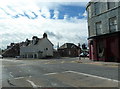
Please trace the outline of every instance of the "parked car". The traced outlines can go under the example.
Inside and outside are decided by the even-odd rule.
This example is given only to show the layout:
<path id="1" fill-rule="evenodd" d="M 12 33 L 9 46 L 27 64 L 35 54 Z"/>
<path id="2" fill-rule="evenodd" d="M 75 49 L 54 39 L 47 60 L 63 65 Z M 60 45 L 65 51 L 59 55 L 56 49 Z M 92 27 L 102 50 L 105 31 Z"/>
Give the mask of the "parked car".
<path id="1" fill-rule="evenodd" d="M 3 59 L 3 56 L 1 54 L 0 57 L 1 58 Z"/>
<path id="2" fill-rule="evenodd" d="M 20 58 L 20 56 L 16 56 L 15 58 Z"/>
<path id="3" fill-rule="evenodd" d="M 89 54 L 86 52 L 82 53 L 81 52 L 80 57 L 89 57 Z"/>
<path id="4" fill-rule="evenodd" d="M 89 57 L 89 53 L 88 52 L 87 57 Z"/>

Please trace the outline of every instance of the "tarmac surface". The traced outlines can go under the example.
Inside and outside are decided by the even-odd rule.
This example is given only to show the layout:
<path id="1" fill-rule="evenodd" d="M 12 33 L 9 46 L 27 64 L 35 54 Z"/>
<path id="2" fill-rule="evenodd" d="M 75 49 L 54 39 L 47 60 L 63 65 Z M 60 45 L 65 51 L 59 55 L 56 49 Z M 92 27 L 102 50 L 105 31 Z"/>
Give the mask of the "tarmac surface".
<path id="1" fill-rule="evenodd" d="M 120 84 L 119 77 L 119 63 L 109 62 L 97 62 L 92 61 L 87 58 L 83 58 L 79 61 L 77 57 L 72 58 L 66 57 L 62 58 L 56 59 L 21 59 L 9 58 L 1 59 L 0 61 L 2 61 L 2 87 L 31 87 L 35 88 L 42 87 L 119 87 L 119 82 Z"/>

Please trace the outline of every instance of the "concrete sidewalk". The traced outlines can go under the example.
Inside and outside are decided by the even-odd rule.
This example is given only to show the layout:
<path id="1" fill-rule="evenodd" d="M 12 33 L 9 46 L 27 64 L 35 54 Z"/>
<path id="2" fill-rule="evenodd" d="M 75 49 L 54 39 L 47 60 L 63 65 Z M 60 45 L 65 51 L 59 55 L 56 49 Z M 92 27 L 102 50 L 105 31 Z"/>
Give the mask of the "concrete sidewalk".
<path id="1" fill-rule="evenodd" d="M 77 60 L 78 61 L 78 63 L 84 63 L 84 64 L 95 64 L 95 65 L 103 65 L 103 66 L 118 67 L 120 66 L 120 63 L 117 63 L 117 62 L 104 62 L 104 61 L 94 61 L 89 59 L 89 58 L 81 58 L 80 62 L 79 60 Z M 77 58 L 78 59 L 78 58 Z"/>

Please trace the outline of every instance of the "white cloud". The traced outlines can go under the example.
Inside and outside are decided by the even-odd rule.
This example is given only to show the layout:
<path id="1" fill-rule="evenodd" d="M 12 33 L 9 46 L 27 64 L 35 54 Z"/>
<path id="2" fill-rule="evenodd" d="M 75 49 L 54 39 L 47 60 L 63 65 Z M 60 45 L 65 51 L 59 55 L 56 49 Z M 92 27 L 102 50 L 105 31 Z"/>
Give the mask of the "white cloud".
<path id="1" fill-rule="evenodd" d="M 50 18 L 50 13 L 48 8 L 44 7 L 41 9 L 41 15 L 48 19 Z"/>
<path id="2" fill-rule="evenodd" d="M 65 15 L 64 16 L 64 20 L 67 20 L 69 18 L 67 14 Z"/>
<path id="3" fill-rule="evenodd" d="M 66 42 L 73 42 L 77 44 L 78 42 L 82 43 L 87 42 L 87 21 L 84 19 L 77 20 L 76 18 L 76 22 L 74 19 L 74 23 L 72 22 L 67 21 L 63 20 L 59 20 L 43 19 L 43 20 L 39 18 L 39 19 L 34 20 L 26 19 L 18 18 L 20 19 L 4 20 L 0 21 L 1 22 L 0 25 L 1 25 L 0 28 L 0 35 L 2 35 L 2 42 L 4 46 L 5 44 L 5 46 L 12 42 L 18 42 L 23 41 L 27 38 L 31 39 L 33 35 L 35 35 L 39 37 L 42 37 L 42 34 L 47 31 L 52 32 L 58 36 L 56 37 L 54 37 L 48 34 L 49 39 L 54 43 L 52 44 L 57 44 L 58 41 L 60 44 L 61 45 Z"/>
<path id="4" fill-rule="evenodd" d="M 83 14 L 84 17 L 87 17 L 87 11 L 85 9 L 85 12 Z"/>
<path id="5" fill-rule="evenodd" d="M 54 9 L 54 14 L 53 18 L 56 19 L 58 19 L 59 15 L 59 11 L 55 10 Z"/>
<path id="6" fill-rule="evenodd" d="M 4 0 L 3 2 L 5 3 L 1 4 L 0 2 L 0 7 L 4 8 L 9 14 L 13 15 L 18 14 L 22 14 L 25 12 L 31 16 L 33 16 L 34 15 L 30 12 L 34 11 L 38 16 L 38 18 L 33 20 L 21 16 L 20 18 L 14 19 L 7 15 L 5 13 L 1 8 L 0 11 L 0 35 L 2 39 L 0 39 L 0 42 L 2 42 L 2 44 L 0 44 L 0 47 L 5 47 L 11 43 L 12 42 L 19 42 L 23 41 L 27 38 L 31 39 L 33 35 L 35 35 L 39 37 L 42 37 L 42 34 L 47 31 L 48 32 L 49 32 L 48 36 L 50 40 L 51 40 L 53 44 L 57 44 L 59 41 L 60 45 L 61 45 L 66 42 L 73 42 L 77 44 L 78 42 L 82 43 L 87 42 L 87 21 L 84 19 L 77 19 L 77 17 L 70 18 L 68 21 L 68 15 L 64 15 L 64 19 L 66 20 L 61 20 L 57 19 L 59 15 L 59 11 L 57 10 L 61 4 L 68 5 L 66 4 L 72 5 L 72 3 L 66 2 L 59 2 L 55 4 L 55 3 L 50 2 L 44 3 L 45 2 L 39 3 L 37 5 L 38 0 Z M 52 8 L 54 11 L 54 15 L 53 17 L 57 20 L 52 19 L 48 19 L 50 18 L 50 13 L 49 9 Z M 74 2 L 74 5 L 77 5 L 77 3 L 75 4 Z M 9 5 L 11 7 L 6 7 Z M 10 10 L 10 8 L 12 9 L 14 10 Z M 44 17 L 40 16 L 43 15 Z M 41 12 L 38 11 L 41 10 Z M 32 2 L 34 1 L 34 3 Z"/>

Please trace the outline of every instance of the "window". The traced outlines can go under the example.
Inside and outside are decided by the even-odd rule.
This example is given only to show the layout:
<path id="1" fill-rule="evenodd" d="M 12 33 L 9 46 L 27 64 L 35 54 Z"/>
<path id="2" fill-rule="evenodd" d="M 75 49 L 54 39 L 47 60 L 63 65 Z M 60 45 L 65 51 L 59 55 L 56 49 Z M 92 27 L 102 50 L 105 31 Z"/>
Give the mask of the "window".
<path id="1" fill-rule="evenodd" d="M 97 22 L 96 25 L 96 29 L 97 35 L 99 35 L 103 33 L 102 29 L 102 25 L 101 22 Z"/>
<path id="2" fill-rule="evenodd" d="M 94 5 L 95 13 L 95 15 L 97 15 L 101 13 L 100 3 L 101 4 L 100 2 L 96 2 Z"/>
<path id="3" fill-rule="evenodd" d="M 88 31 L 90 37 L 90 26 L 88 26 Z"/>
<path id="4" fill-rule="evenodd" d="M 115 7 L 115 2 L 108 2 L 108 9 L 111 9 Z"/>
<path id="5" fill-rule="evenodd" d="M 113 17 L 109 19 L 109 28 L 110 32 L 114 32 L 117 31 L 117 18 L 115 17 Z"/>
<path id="6" fill-rule="evenodd" d="M 105 53 L 104 50 L 105 52 L 104 45 L 103 41 L 98 41 L 97 44 L 97 52 L 98 58 L 104 58 L 105 54 L 104 56 Z"/>
<path id="7" fill-rule="evenodd" d="M 88 11 L 88 17 L 91 18 L 91 6 L 89 6 Z"/>

